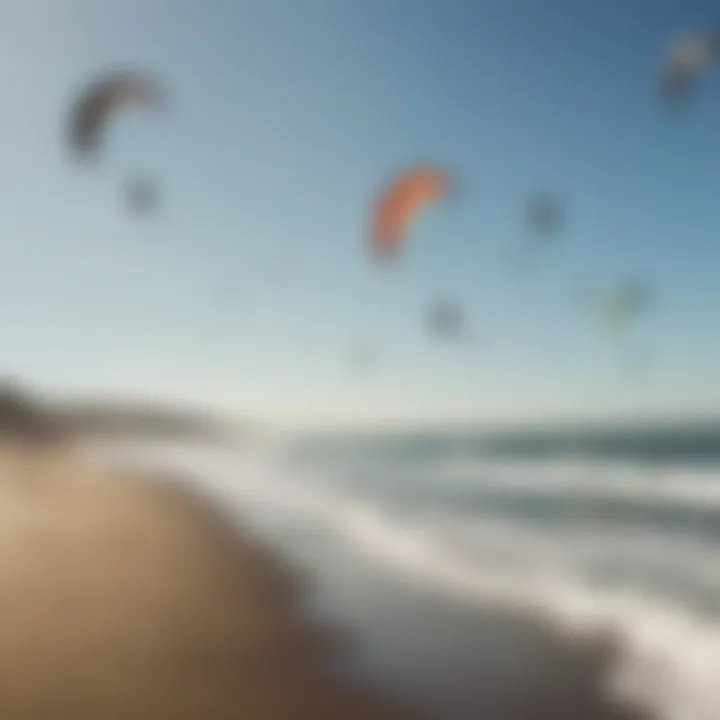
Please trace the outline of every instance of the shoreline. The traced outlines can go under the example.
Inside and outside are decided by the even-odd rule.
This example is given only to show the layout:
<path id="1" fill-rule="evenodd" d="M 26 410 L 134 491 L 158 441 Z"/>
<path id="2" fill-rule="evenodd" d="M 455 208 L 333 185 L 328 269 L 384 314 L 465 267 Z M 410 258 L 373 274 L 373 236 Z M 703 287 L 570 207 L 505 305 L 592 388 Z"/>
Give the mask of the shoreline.
<path id="1" fill-rule="evenodd" d="M 50 717 L 115 720 L 238 720 L 329 720 L 333 718 L 395 720 L 414 717 L 385 699 L 330 674 L 328 667 L 342 659 L 343 647 L 334 633 L 306 620 L 296 610 L 300 579 L 277 558 L 244 536 L 194 494 L 171 486 L 161 478 L 102 473 L 61 452 L 16 456 L 6 448 L 0 452 L 0 535 L 4 541 L 0 555 L 0 716 L 13 720 L 45 720 Z M 24 466 L 19 488 L 19 463 Z"/>
<path id="2" fill-rule="evenodd" d="M 0 448 L 0 716 L 13 720 L 43 720 L 60 715 L 83 720 L 202 720 L 371 720 L 488 718 L 492 720 L 617 720 L 644 717 L 598 703 L 601 659 L 593 648 L 568 649 L 554 636 L 506 614 L 474 608 L 459 609 L 406 588 L 404 593 L 374 585 L 376 573 L 347 562 L 340 571 L 324 575 L 319 562 L 307 573 L 277 546 L 255 540 L 236 517 L 176 475 L 104 470 L 59 450 L 18 453 Z M 320 595 L 334 601 L 341 612 L 312 612 Z M 358 664 L 373 656 L 374 672 L 358 673 Z"/>
<path id="3" fill-rule="evenodd" d="M 421 707 L 428 718 L 445 720 L 653 720 L 654 714 L 610 698 L 604 691 L 606 679 L 621 650 L 619 637 L 600 633 L 581 639 L 564 632 L 544 617 L 527 614 L 515 608 L 479 604 L 426 584 L 422 578 L 399 575 L 393 569 L 318 538 L 302 551 L 296 537 L 289 546 L 281 541 L 273 546 L 286 557 L 293 557 L 295 566 L 311 571 L 315 582 L 305 600 L 304 614 L 316 622 L 338 628 L 351 640 L 351 678 L 374 690 L 380 688 L 406 706 Z"/>

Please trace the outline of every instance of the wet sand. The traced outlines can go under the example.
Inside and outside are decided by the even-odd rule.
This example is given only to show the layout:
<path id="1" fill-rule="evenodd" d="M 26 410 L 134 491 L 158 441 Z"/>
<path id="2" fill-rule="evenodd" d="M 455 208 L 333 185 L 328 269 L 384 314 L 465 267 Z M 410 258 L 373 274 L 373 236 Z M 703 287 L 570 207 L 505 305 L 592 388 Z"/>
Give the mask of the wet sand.
<path id="1" fill-rule="evenodd" d="M 389 702 L 393 683 L 382 684 L 344 672 L 354 648 L 307 618 L 298 608 L 298 594 L 306 589 L 295 572 L 245 538 L 198 499 L 157 479 L 102 473 L 64 451 L 19 453 L 13 448 L 0 450 L 0 716 L 5 720 L 98 720 L 226 720 L 350 720 L 408 718 L 413 692 L 396 695 L 404 707 Z M 466 629 L 453 642 L 449 625 L 426 640 L 444 653 L 443 645 L 472 646 L 461 668 L 447 668 L 447 674 L 468 673 L 475 691 L 467 699 L 462 716 L 510 720 L 614 720 L 620 716 L 598 708 L 596 683 L 599 670 L 587 654 L 585 664 L 558 649 L 534 663 L 534 686 L 514 677 L 513 665 L 490 662 L 507 638 L 490 632 L 496 623 L 474 626 L 469 617 L 460 624 Z M 421 638 L 427 626 L 419 604 L 415 618 L 408 612 L 407 638 Z M 519 659 L 528 645 L 521 637 L 512 655 Z M 455 711 L 448 706 L 436 716 L 449 720 Z M 429 707 L 417 692 L 416 704 Z"/>

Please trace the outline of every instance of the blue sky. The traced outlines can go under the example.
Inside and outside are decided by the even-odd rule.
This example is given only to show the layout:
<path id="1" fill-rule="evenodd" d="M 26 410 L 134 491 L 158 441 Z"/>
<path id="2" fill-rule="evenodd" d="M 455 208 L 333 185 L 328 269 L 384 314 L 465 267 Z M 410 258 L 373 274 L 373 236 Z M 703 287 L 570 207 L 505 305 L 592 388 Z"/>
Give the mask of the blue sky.
<path id="1" fill-rule="evenodd" d="M 720 212 L 720 73 L 707 75 L 690 111 L 673 120 L 657 104 L 657 74 L 664 52 L 674 37 L 718 21 L 712 2 L 653 0 L 267 0 L 3 0 L 0 4 L 0 183 L 1 301 L 0 368 L 62 392 L 113 392 L 200 400 L 258 418 L 293 422 L 517 418 L 575 415 L 696 413 L 720 410 L 720 325 L 717 321 Z M 91 173 L 74 166 L 63 143 L 67 112 L 74 95 L 99 72 L 117 65 L 141 67 L 163 80 L 172 102 L 165 115 L 126 114 L 109 126 L 102 166 Z M 459 177 L 463 191 L 457 200 L 428 209 L 414 226 L 403 268 L 389 272 L 370 265 L 363 248 L 367 209 L 384 180 L 402 166 L 427 160 L 444 164 Z M 613 282 L 628 276 L 643 277 L 657 288 L 657 308 L 637 327 L 632 346 L 653 356 L 653 372 L 638 380 L 623 372 L 623 358 L 575 299 L 579 285 Z M 518 246 L 529 241 L 523 222 L 523 202 L 535 189 L 555 193 L 566 201 L 569 224 L 561 242 L 535 257 L 530 270 L 514 266 Z M 465 307 L 471 333 L 463 346 L 429 342 L 421 315 L 429 300 L 453 297 Z M 141 221 L 123 213 L 122 182 L 136 172 L 151 172 L 161 179 L 164 203 L 161 214 Z M 375 373 L 361 378 L 351 372 L 349 355 L 358 346 L 373 346 L 381 361 Z"/>

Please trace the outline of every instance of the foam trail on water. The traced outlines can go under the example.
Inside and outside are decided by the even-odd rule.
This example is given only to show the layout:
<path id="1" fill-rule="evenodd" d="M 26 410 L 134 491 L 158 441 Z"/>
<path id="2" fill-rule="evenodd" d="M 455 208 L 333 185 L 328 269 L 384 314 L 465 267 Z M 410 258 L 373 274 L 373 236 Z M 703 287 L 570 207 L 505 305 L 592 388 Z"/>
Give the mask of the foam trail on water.
<path id="1" fill-rule="evenodd" d="M 534 536 L 534 528 L 494 526 L 483 520 L 477 546 L 485 555 L 463 552 L 456 531 L 459 526 L 467 538 L 469 528 L 423 515 L 399 516 L 376 499 L 361 498 L 327 482 L 313 482 L 261 456 L 240 458 L 236 453 L 200 448 L 156 447 L 115 448 L 106 458 L 188 474 L 195 478 L 193 483 L 242 517 L 271 524 L 289 520 L 328 530 L 351 547 L 412 578 L 470 602 L 493 603 L 551 621 L 557 629 L 577 639 L 613 638 L 619 642 L 619 657 L 606 686 L 609 694 L 647 708 L 663 720 L 717 720 L 720 715 L 720 623 L 714 614 L 631 582 L 619 587 L 607 587 L 589 581 L 582 571 L 591 561 L 589 552 L 571 541 L 559 544 L 553 536 Z M 711 572 L 716 559 L 709 549 L 698 575 Z M 596 538 L 594 548 L 611 549 L 609 538 Z M 542 563 L 542 553 L 550 544 L 552 563 Z M 488 540 L 491 536 L 498 545 L 496 562 Z M 506 560 L 512 554 L 524 561 L 518 564 Z M 654 554 L 660 557 L 667 553 L 661 544 Z M 698 555 L 698 549 L 690 546 L 688 553 Z M 678 480 L 677 495 L 682 496 Z"/>

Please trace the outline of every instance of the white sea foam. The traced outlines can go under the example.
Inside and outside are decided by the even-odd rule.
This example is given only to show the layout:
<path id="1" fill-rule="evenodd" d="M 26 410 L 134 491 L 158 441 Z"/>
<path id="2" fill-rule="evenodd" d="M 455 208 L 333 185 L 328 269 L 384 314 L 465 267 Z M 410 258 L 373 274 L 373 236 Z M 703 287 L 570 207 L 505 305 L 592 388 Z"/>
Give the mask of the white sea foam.
<path id="1" fill-rule="evenodd" d="M 580 639 L 605 633 L 620 641 L 621 651 L 608 685 L 608 692 L 651 709 L 663 720 L 717 720 L 720 716 L 720 622 L 712 603 L 720 604 L 720 546 L 701 538 L 683 540 L 647 530 L 641 533 L 594 528 L 592 533 L 548 527 L 545 531 L 499 520 L 455 518 L 449 513 L 398 514 L 375 497 L 368 498 L 327 481 L 318 483 L 260 457 L 240 457 L 235 453 L 203 448 L 154 447 L 116 448 L 104 457 L 186 473 L 198 487 L 243 517 L 268 526 L 290 520 L 325 528 L 357 550 L 437 588 L 471 602 L 494 603 L 545 618 L 560 630 Z M 503 467 L 495 463 L 476 474 L 476 482 L 494 482 L 507 492 L 544 488 L 549 492 L 566 492 L 589 482 L 578 478 L 588 467 L 538 468 Z M 707 470 L 700 473 L 680 472 L 665 477 L 664 501 L 684 505 L 720 503 L 720 479 Z M 597 490 L 643 501 L 643 481 L 625 467 L 611 481 L 608 467 L 596 468 L 592 484 Z M 597 577 L 597 569 L 613 565 L 626 568 L 616 583 Z M 458 484 L 471 481 L 459 473 L 454 476 Z M 667 579 L 667 592 L 657 576 Z"/>

